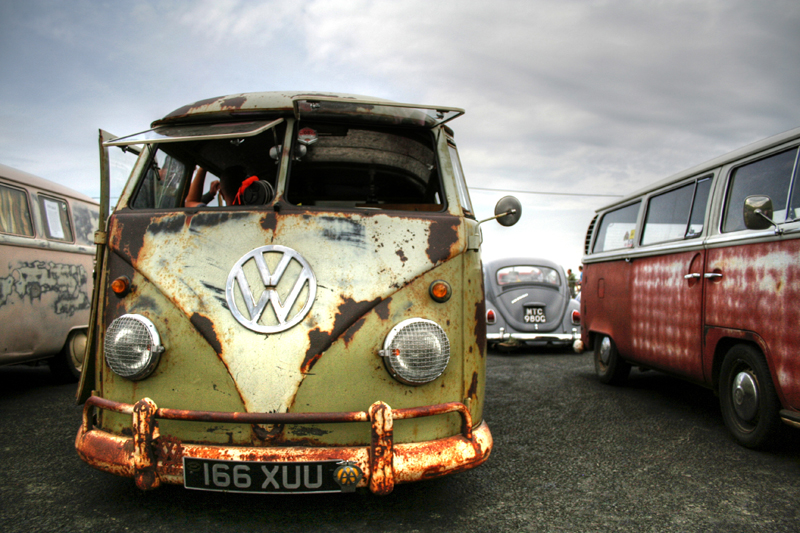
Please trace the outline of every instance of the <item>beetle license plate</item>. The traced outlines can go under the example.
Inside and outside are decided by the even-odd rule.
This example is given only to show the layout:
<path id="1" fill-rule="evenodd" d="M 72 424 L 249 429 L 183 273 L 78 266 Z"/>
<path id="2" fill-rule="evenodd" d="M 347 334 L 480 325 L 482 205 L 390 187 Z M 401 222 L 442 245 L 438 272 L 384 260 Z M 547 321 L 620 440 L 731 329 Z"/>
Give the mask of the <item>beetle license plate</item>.
<path id="1" fill-rule="evenodd" d="M 269 493 L 319 493 L 350 492 L 354 491 L 363 474 L 358 466 L 353 463 L 337 460 L 310 462 L 268 462 L 219 460 L 188 457 L 184 457 L 184 486 L 188 489 L 228 492 Z"/>
<path id="2" fill-rule="evenodd" d="M 544 323 L 547 321 L 545 311 L 543 307 L 526 307 L 525 309 L 524 322 L 533 324 Z"/>

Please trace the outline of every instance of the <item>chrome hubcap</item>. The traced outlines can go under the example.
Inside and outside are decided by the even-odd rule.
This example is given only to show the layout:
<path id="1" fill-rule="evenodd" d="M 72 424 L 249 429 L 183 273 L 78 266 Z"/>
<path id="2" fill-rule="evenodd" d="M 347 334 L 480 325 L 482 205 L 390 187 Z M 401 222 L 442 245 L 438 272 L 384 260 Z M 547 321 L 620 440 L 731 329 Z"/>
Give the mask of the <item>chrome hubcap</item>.
<path id="1" fill-rule="evenodd" d="M 601 343 L 600 350 L 600 354 L 599 352 L 601 362 L 605 365 L 609 364 L 611 348 L 611 341 L 609 337 L 604 337 Z"/>
<path id="2" fill-rule="evenodd" d="M 737 414 L 742 420 L 751 421 L 756 417 L 758 410 L 758 390 L 757 383 L 754 376 L 750 372 L 742 371 L 735 376 L 732 387 L 732 394 L 733 404 Z"/>

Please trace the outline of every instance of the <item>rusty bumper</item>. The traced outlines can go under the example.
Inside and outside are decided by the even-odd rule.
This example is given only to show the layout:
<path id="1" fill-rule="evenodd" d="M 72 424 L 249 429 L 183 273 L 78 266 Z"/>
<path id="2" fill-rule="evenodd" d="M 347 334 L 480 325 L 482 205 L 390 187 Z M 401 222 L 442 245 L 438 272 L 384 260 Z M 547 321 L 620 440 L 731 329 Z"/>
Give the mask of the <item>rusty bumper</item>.
<path id="1" fill-rule="evenodd" d="M 76 439 L 76 449 L 83 460 L 96 468 L 117 475 L 134 478 L 137 486 L 144 490 L 156 488 L 162 483 L 183 484 L 183 457 L 272 462 L 299 462 L 337 459 L 355 462 L 365 474 L 359 485 L 377 494 L 389 494 L 396 484 L 433 478 L 475 467 L 488 459 L 492 446 L 491 434 L 485 421 L 473 429 L 471 415 L 464 404 L 456 402 L 413 408 L 393 410 L 384 402 L 374 402 L 367 411 L 328 413 L 235 413 L 179 410 L 158 408 L 152 400 L 145 398 L 133 405 L 91 396 L 84 405 L 83 420 Z M 257 424 L 289 424 L 371 422 L 371 442 L 369 446 L 315 447 L 250 447 L 195 444 L 159 438 L 157 419 Z M 393 421 L 459 412 L 462 422 L 461 433 L 452 437 L 419 443 L 393 443 Z M 132 437 L 116 435 L 91 427 L 93 409 L 104 409 L 132 416 Z"/>

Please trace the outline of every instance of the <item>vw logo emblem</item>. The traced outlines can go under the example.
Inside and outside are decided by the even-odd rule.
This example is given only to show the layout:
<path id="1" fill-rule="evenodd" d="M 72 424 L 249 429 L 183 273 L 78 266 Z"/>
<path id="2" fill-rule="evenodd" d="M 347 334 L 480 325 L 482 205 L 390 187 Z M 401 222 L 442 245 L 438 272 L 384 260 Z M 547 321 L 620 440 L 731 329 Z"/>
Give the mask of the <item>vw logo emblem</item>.
<path id="1" fill-rule="evenodd" d="M 292 248 L 276 245 L 268 245 L 252 250 L 237 261 L 228 275 L 226 286 L 226 299 L 228 306 L 236 320 L 249 329 L 261 333 L 269 334 L 284 331 L 298 324 L 308 313 L 314 302 L 317 286 L 315 277 L 307 261 Z M 305 295 L 304 300 L 300 300 L 301 295 Z M 293 309 L 295 314 L 289 316 Z"/>

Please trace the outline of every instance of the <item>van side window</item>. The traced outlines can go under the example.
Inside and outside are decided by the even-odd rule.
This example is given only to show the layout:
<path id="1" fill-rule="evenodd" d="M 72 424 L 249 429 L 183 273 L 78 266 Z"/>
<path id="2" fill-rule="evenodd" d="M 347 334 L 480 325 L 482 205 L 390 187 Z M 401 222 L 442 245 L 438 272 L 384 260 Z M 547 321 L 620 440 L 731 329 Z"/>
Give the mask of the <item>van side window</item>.
<path id="1" fill-rule="evenodd" d="M 72 242 L 73 238 L 69 214 L 69 210 L 66 202 L 62 200 L 39 195 L 39 204 L 43 219 L 46 237 L 51 240 L 57 240 L 61 241 Z"/>
<path id="2" fill-rule="evenodd" d="M 98 227 L 98 209 L 92 209 L 88 206 L 74 201 L 73 206 L 73 217 L 75 225 L 76 243 L 90 246 L 94 246 L 94 234 Z"/>
<path id="3" fill-rule="evenodd" d="M 730 232 L 744 230 L 743 207 L 746 197 L 753 195 L 765 195 L 771 198 L 774 210 L 773 221 L 777 223 L 784 223 L 787 218 L 787 200 L 798 151 L 794 148 L 734 169 L 731 175 L 727 196 L 722 232 Z"/>
<path id="4" fill-rule="evenodd" d="M 133 208 L 170 208 L 179 207 L 182 201 L 181 192 L 186 181 L 187 167 L 183 162 L 159 149 L 151 161 L 150 167 L 145 174 L 143 179 L 139 186 L 132 204 Z"/>
<path id="5" fill-rule="evenodd" d="M 698 181 L 696 187 L 689 225 L 685 238 L 693 238 L 698 236 L 702 233 L 708 201 L 710 194 L 712 182 L 712 178 L 708 177 Z"/>
<path id="6" fill-rule="evenodd" d="M 593 251 L 595 253 L 624 248 L 632 248 L 635 241 L 635 231 L 637 218 L 641 202 L 637 202 L 613 211 L 608 212 L 604 215 L 598 232 Z"/>
<path id="7" fill-rule="evenodd" d="M 786 218 L 787 222 L 792 221 L 797 221 L 800 217 L 800 183 L 797 181 L 800 181 L 800 164 L 795 164 L 795 170 L 790 201 Z"/>
<path id="8" fill-rule="evenodd" d="M 647 213 L 642 233 L 642 245 L 692 238 L 699 236 L 702 231 L 711 181 L 710 177 L 697 182 L 693 182 L 681 187 L 653 197 L 649 200 Z"/>
<path id="9" fill-rule="evenodd" d="M 0 185 L 0 232 L 4 233 L 31 237 L 34 235 L 30 212 L 30 208 L 27 195 L 25 191 Z"/>

